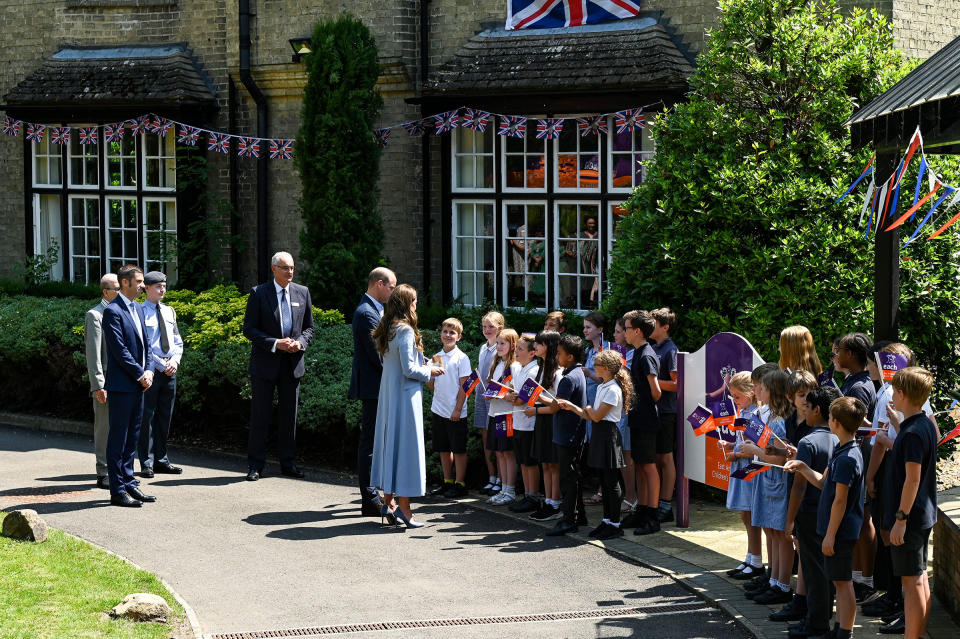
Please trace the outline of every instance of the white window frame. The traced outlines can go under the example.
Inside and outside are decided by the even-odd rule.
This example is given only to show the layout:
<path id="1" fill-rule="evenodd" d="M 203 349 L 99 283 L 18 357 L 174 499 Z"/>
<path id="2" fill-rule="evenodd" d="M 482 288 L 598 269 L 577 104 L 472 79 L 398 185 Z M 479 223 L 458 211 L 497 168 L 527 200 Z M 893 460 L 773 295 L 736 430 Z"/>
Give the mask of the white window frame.
<path id="1" fill-rule="evenodd" d="M 137 198 L 124 194 L 108 194 L 104 196 L 102 213 L 104 228 L 106 269 L 112 272 L 111 261 L 118 260 L 123 263 L 138 263 L 137 251 L 140 240 L 142 222 L 140 222 L 140 212 L 136 210 L 138 206 Z M 121 227 L 112 226 L 110 218 L 111 209 L 110 205 L 112 201 L 127 202 L 133 202 L 135 208 L 133 213 L 136 217 L 133 227 L 124 226 L 121 218 Z M 121 232 L 122 253 L 126 253 L 132 249 L 135 255 L 115 255 L 112 251 L 111 232 Z M 132 231 L 137 235 L 132 247 L 128 246 L 122 235 Z"/>
<path id="2" fill-rule="evenodd" d="M 612 115 L 608 120 L 607 149 L 606 156 L 608 169 L 607 176 L 607 187 L 609 193 L 631 193 L 640 183 L 634 183 L 629 187 L 614 187 L 613 182 L 614 155 L 626 155 L 628 151 L 614 151 L 614 137 L 616 133 L 615 120 Z M 635 148 L 635 136 L 632 136 L 630 154 L 633 162 L 636 162 L 638 158 L 642 158 L 645 165 L 655 154 L 655 148 L 649 151 Z M 650 141 L 651 147 L 655 144 L 648 128 L 644 128 L 640 136 L 646 135 Z M 635 170 L 631 175 L 631 183 L 635 177 Z M 632 163 L 631 169 L 635 168 Z"/>
<path id="3" fill-rule="evenodd" d="M 141 174 L 144 178 L 140 190 L 158 192 L 175 192 L 177 187 L 176 162 L 176 143 L 173 128 L 163 137 L 151 132 L 143 132 L 141 142 Z M 148 167 L 149 161 L 156 161 L 160 162 L 161 173 L 165 173 L 165 160 L 173 160 L 173 186 L 152 186 L 148 184 Z M 148 142 L 146 136 L 152 136 L 158 140 L 160 155 L 148 155 Z M 172 147 L 172 155 L 164 155 L 164 146 L 169 140 Z"/>
<path id="4" fill-rule="evenodd" d="M 496 173 L 497 167 L 497 135 L 494 129 L 494 116 L 492 116 L 485 132 L 477 131 L 460 127 L 452 132 L 451 139 L 451 193 L 492 193 L 496 192 L 497 177 Z M 459 157 L 474 157 L 474 181 L 477 177 L 477 162 L 484 157 L 489 157 L 491 161 L 491 187 L 476 186 L 472 187 L 464 187 L 458 186 Z M 460 152 L 459 147 L 460 130 L 467 131 L 474 135 L 489 135 L 491 139 L 490 152 Z"/>
<path id="5" fill-rule="evenodd" d="M 166 274 L 169 281 L 176 281 L 177 262 L 176 247 L 176 241 L 179 219 L 179 212 L 177 208 L 177 201 L 175 197 L 143 197 L 143 209 L 141 214 L 142 246 L 143 263 L 146 271 L 155 270 L 150 263 L 161 265 L 160 270 Z M 151 230 L 148 225 L 149 203 L 159 203 L 162 216 L 166 222 L 166 210 L 164 205 L 170 203 L 174 204 L 174 228 L 156 229 Z M 151 234 L 170 234 L 173 233 L 173 253 L 167 255 L 166 259 L 154 258 L 149 253 L 149 239 Z"/>
<path id="6" fill-rule="evenodd" d="M 104 188 L 110 191 L 137 191 L 137 183 L 129 186 L 119 185 L 113 185 L 108 182 L 109 176 L 109 166 L 111 159 L 119 159 L 122 176 L 124 169 L 124 161 L 128 156 L 111 154 L 109 150 L 111 143 L 103 141 L 102 165 L 101 169 Z M 128 143 L 133 145 L 134 153 L 132 157 L 133 171 L 133 179 L 136 183 L 138 165 L 142 162 L 141 155 L 137 151 L 137 136 L 131 134 L 120 141 L 121 148 Z"/>
<path id="7" fill-rule="evenodd" d="M 560 187 L 559 155 L 568 155 L 572 152 L 559 152 L 560 138 L 553 140 L 553 161 L 552 176 L 554 187 L 554 193 L 561 194 L 572 194 L 601 193 L 601 181 L 603 173 L 602 133 L 587 137 L 595 137 L 597 142 L 596 154 L 598 165 L 598 177 L 596 187 L 580 187 L 580 158 L 593 152 L 589 151 L 581 151 L 581 145 L 585 137 L 581 135 L 577 127 L 576 118 L 581 116 L 561 116 L 566 118 L 563 126 L 563 130 L 570 128 L 573 132 L 577 141 L 577 149 L 575 153 L 577 160 L 577 187 Z"/>
<path id="8" fill-rule="evenodd" d="M 92 155 L 94 167 L 99 167 L 100 161 L 99 157 L 100 151 L 99 144 L 81 145 L 79 135 L 79 129 L 96 125 L 87 124 L 71 125 L 71 133 L 70 140 L 66 147 L 66 168 L 67 188 L 71 190 L 81 190 L 94 191 L 100 189 L 100 175 L 101 171 L 97 169 L 96 181 L 92 183 L 75 182 L 75 176 L 73 170 L 73 159 L 80 159 L 82 166 L 86 166 Z M 74 145 L 80 150 L 80 155 L 74 155 Z M 86 172 L 84 168 L 82 178 L 87 178 Z M 99 130 L 95 134 L 100 137 Z"/>
<path id="9" fill-rule="evenodd" d="M 536 119 L 528 118 L 526 131 L 523 141 L 523 152 L 507 152 L 508 138 L 501 136 L 500 145 L 501 149 L 500 156 L 500 166 L 503 183 L 502 188 L 503 193 L 519 193 L 523 192 L 534 193 L 546 193 L 548 181 L 547 168 L 547 158 L 549 152 L 546 139 L 536 140 Z M 536 151 L 531 152 L 529 148 L 531 143 L 542 145 L 542 156 L 544 164 L 544 187 L 527 187 L 526 182 L 526 160 L 528 156 L 537 156 Z M 511 187 L 507 185 L 507 156 L 522 157 L 524 161 L 524 169 L 523 173 L 524 187 Z"/>
<path id="10" fill-rule="evenodd" d="M 50 280 L 62 280 L 64 273 L 65 253 L 67 249 L 67 245 L 62 235 L 61 215 L 62 205 L 62 193 L 33 193 L 33 229 L 34 247 L 33 255 L 38 256 L 44 256 L 52 240 L 57 242 L 58 246 L 57 262 L 53 265 L 50 271 Z M 55 224 L 51 225 L 51 237 L 43 237 L 42 228 L 42 216 L 49 212 L 43 211 L 41 204 L 42 198 L 55 198 L 57 205 L 55 211 Z"/>
<path id="11" fill-rule="evenodd" d="M 519 275 L 523 277 L 536 274 L 526 270 L 522 273 L 516 273 L 507 266 L 512 257 L 511 251 L 507 247 L 510 238 L 507 214 L 508 206 L 515 205 L 527 206 L 536 205 L 542 206 L 544 211 L 544 229 L 543 233 L 545 266 L 543 274 L 545 290 L 543 307 L 532 307 L 541 310 L 548 310 L 549 300 L 546 294 L 547 274 L 547 265 L 552 262 L 550 258 L 550 253 L 547 249 L 549 240 L 546 233 L 548 217 L 550 213 L 548 200 L 503 200 L 501 208 L 500 223 L 503 233 L 504 246 L 502 251 L 500 284 L 502 293 L 501 305 L 505 308 L 522 309 L 524 306 L 509 306 L 509 292 L 508 281 L 509 277 Z M 525 283 L 524 290 L 524 301 L 529 302 L 529 291 Z M 525 208 L 524 214 L 526 223 L 527 213 Z M 525 260 L 525 270 L 527 265 Z"/>
<path id="12" fill-rule="evenodd" d="M 493 260 L 496 265 L 496 230 L 495 226 L 497 220 L 496 201 L 492 199 L 457 198 L 451 200 L 451 213 L 452 217 L 451 232 L 451 251 L 452 283 L 453 299 L 459 299 L 462 293 L 459 289 L 459 273 L 465 273 L 482 274 L 490 273 L 491 277 L 496 277 L 496 267 L 491 271 L 472 269 L 458 269 L 459 247 L 459 239 L 468 238 L 490 240 L 493 246 Z M 460 204 L 469 204 L 475 207 L 483 205 L 491 207 L 494 226 L 491 230 L 491 235 L 477 235 L 476 226 L 472 229 L 470 235 L 459 234 L 459 223 L 460 224 L 458 208 Z M 464 306 L 472 307 L 476 305 L 464 303 Z M 490 300 L 495 302 L 496 290 L 493 290 L 494 299 Z M 476 216 L 473 221 L 476 224 Z"/>
<path id="13" fill-rule="evenodd" d="M 599 200 L 582 199 L 574 200 L 554 200 L 553 222 L 554 234 L 552 239 L 553 247 L 554 278 L 553 285 L 554 294 L 553 301 L 553 308 L 561 308 L 573 310 L 579 313 L 587 313 L 594 309 L 584 309 L 577 306 L 571 307 L 561 306 L 561 296 L 560 277 L 566 277 L 575 276 L 578 284 L 577 295 L 579 299 L 579 280 L 590 276 L 579 273 L 580 263 L 578 250 L 578 260 L 577 273 L 560 273 L 561 230 L 560 221 L 560 207 L 569 205 L 584 206 L 595 206 L 597 210 L 596 216 L 598 225 L 597 234 L 598 266 L 596 276 L 598 280 L 598 290 L 595 304 L 598 308 L 603 299 L 604 283 L 602 276 L 601 259 L 599 252 L 603 247 L 601 240 L 603 236 L 603 230 L 601 226 L 605 221 L 603 211 L 603 202 Z M 580 231 L 579 220 L 578 216 L 578 232 Z M 568 238 L 563 241 L 568 241 L 573 238 Z M 576 241 L 582 241 L 578 237 Z"/>
<path id="14" fill-rule="evenodd" d="M 101 206 L 101 197 L 97 195 L 90 195 L 69 193 L 67 210 L 68 220 L 69 246 L 69 258 L 68 262 L 70 281 L 76 281 L 74 266 L 74 258 L 79 258 L 88 263 L 94 259 L 99 270 L 101 255 L 105 249 L 101 232 L 104 220 L 104 212 Z M 83 225 L 75 225 L 73 219 L 73 204 L 74 200 L 90 200 L 96 203 L 98 211 L 97 226 L 87 226 L 86 211 L 84 211 Z M 94 230 L 99 238 L 100 252 L 96 255 L 89 254 L 86 236 L 89 230 Z M 84 245 L 84 253 L 78 253 L 74 240 L 74 229 L 83 229 Z M 94 275 L 95 279 L 91 279 L 91 274 L 88 267 L 85 283 L 99 282 L 100 273 Z"/>
<path id="15" fill-rule="evenodd" d="M 62 187 L 64 175 L 62 157 L 59 146 L 54 144 L 50 140 L 50 128 L 48 127 L 45 132 L 42 142 L 38 143 L 34 142 L 30 142 L 31 154 L 31 164 L 32 186 L 40 188 L 47 187 L 47 188 Z M 58 182 L 37 182 L 37 158 L 47 158 L 48 162 L 54 158 L 58 164 L 59 168 L 57 172 Z M 48 167 L 45 178 L 49 178 L 50 172 Z M 43 148 L 47 149 L 45 153 L 40 152 Z"/>

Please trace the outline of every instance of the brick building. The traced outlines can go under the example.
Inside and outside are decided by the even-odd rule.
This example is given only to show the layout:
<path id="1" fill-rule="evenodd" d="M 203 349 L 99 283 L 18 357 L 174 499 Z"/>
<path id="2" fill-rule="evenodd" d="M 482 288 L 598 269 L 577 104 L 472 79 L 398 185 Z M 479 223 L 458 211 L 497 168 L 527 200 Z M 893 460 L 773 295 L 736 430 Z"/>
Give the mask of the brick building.
<path id="1" fill-rule="evenodd" d="M 26 121 L 78 127 L 107 124 L 149 112 L 207 129 L 267 138 L 296 137 L 305 69 L 292 59 L 291 39 L 308 36 L 315 21 L 347 9 L 365 22 L 376 36 L 383 70 L 378 85 L 384 98 L 383 127 L 463 106 L 539 118 L 591 115 L 644 106 L 648 115 L 683 98 L 686 79 L 716 14 L 716 0 L 647 0 L 642 16 L 620 23 L 553 31 L 504 31 L 505 0 L 238 0 L 0 0 L 4 38 L 0 71 L 0 99 L 9 115 Z M 443 135 L 409 136 L 395 129 L 381 162 L 381 206 L 388 256 L 402 281 L 471 303 L 487 297 L 509 305 L 590 308 L 599 301 L 619 205 L 643 175 L 643 162 L 655 151 L 642 131 L 579 137 L 568 120 L 559 141 L 536 140 L 534 125 L 522 139 L 496 136 L 494 123 L 484 133 L 462 129 Z M 90 281 L 127 259 L 176 272 L 170 239 L 185 235 L 198 194 L 177 191 L 178 167 L 191 154 L 149 132 L 113 144 L 81 145 L 77 129 L 65 147 L 0 136 L 0 277 L 27 256 L 43 252 L 53 239 L 61 247 L 54 278 Z M 195 151 L 208 159 L 209 207 L 230 201 L 240 214 L 229 223 L 248 248 L 223 251 L 221 274 L 248 285 L 265 276 L 267 256 L 282 248 L 297 256 L 299 179 L 291 161 L 242 158 L 203 150 Z M 892 20 L 900 46 L 911 55 L 924 58 L 960 33 L 960 0 L 864 0 L 842 4 L 875 7 Z"/>

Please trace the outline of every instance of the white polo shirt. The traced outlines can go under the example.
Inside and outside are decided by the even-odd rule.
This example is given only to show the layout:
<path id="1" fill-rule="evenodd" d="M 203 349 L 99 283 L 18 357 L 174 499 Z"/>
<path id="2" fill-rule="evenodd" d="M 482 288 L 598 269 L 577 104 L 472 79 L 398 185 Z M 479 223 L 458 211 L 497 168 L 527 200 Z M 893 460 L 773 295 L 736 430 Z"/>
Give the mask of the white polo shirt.
<path id="1" fill-rule="evenodd" d="M 442 350 L 436 354 L 442 358 L 443 366 L 445 370 L 444 374 L 434 378 L 434 390 L 431 411 L 440 416 L 449 419 L 455 409 L 458 394 L 461 389 L 460 384 L 461 378 L 471 375 L 471 368 L 469 358 L 456 346 L 448 352 Z M 464 401 L 461 413 L 461 419 L 467 416 L 467 402 Z"/>
<path id="2" fill-rule="evenodd" d="M 610 421 L 616 423 L 620 421 L 623 413 L 623 399 L 622 390 L 615 380 L 611 380 L 598 386 L 593 408 L 597 411 L 604 404 L 610 405 L 610 409 L 604 417 L 602 421 Z"/>
<path id="3" fill-rule="evenodd" d="M 518 391 L 525 381 L 530 378 L 535 380 L 539 369 L 536 358 L 523 367 L 518 361 L 511 366 L 513 378 L 511 386 Z M 525 431 L 533 431 L 535 427 L 536 416 L 527 416 L 522 412 L 513 413 L 513 426 L 514 430 Z M 521 411 L 525 406 L 517 406 L 516 410 Z"/>

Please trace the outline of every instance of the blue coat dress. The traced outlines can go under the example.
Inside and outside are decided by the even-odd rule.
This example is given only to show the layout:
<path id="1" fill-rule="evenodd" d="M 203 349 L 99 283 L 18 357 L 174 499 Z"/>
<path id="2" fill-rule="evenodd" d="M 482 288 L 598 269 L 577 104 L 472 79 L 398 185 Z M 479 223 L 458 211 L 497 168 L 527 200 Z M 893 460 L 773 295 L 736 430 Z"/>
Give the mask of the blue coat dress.
<path id="1" fill-rule="evenodd" d="M 371 473 L 371 484 L 387 493 L 405 497 L 423 496 L 426 478 L 423 428 L 421 384 L 430 380 L 430 368 L 421 363 L 421 353 L 416 349 L 413 328 L 401 323 L 396 325 L 395 333 L 389 343 L 387 352 L 383 356 L 383 368 L 379 393 Z"/>

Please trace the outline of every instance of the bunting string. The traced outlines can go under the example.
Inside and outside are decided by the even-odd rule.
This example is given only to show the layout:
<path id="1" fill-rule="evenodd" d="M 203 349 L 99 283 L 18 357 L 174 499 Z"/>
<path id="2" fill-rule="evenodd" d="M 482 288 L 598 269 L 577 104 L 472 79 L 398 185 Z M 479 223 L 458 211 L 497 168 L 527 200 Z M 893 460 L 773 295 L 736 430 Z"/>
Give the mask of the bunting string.
<path id="1" fill-rule="evenodd" d="M 917 127 L 902 158 L 898 162 L 896 170 L 881 184 L 877 184 L 874 164 L 876 155 L 871 158 L 858 177 L 835 201 L 840 202 L 854 191 L 869 176 L 868 186 L 861 210 L 858 225 L 861 229 L 866 218 L 866 228 L 864 239 L 869 239 L 871 231 L 875 233 L 890 231 L 913 221 L 917 214 L 924 205 L 932 201 L 931 209 L 924 215 L 903 245 L 910 245 L 927 225 L 936 226 L 960 201 L 960 187 L 950 185 L 934 171 L 926 157 L 920 128 Z M 912 205 L 901 215 L 897 211 L 902 182 L 912 159 L 919 155 L 920 161 Z M 959 212 L 940 226 L 925 239 L 930 240 L 937 238 L 960 219 Z M 926 195 L 921 196 L 925 176 L 928 184 Z"/>

